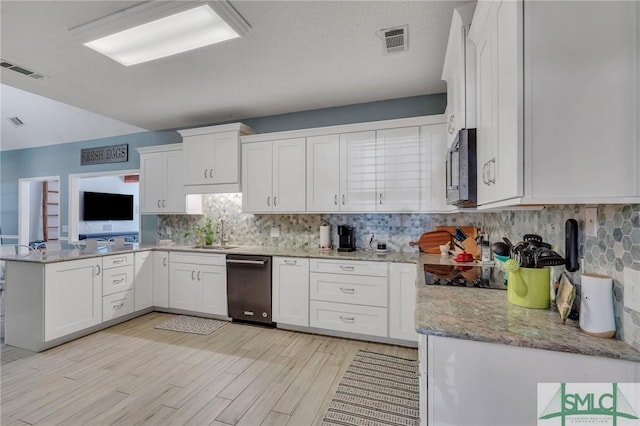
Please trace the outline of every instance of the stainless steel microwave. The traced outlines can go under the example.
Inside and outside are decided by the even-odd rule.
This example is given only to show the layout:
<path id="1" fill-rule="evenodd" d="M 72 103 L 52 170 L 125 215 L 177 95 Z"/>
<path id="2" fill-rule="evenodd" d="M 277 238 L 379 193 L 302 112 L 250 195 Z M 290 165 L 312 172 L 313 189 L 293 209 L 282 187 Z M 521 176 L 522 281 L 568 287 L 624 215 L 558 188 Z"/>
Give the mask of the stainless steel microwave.
<path id="1" fill-rule="evenodd" d="M 455 205 L 459 207 L 474 207 L 477 203 L 477 184 L 476 180 L 477 172 L 476 141 L 476 129 L 462 129 L 458 133 L 453 143 L 447 152 L 446 169 L 446 194 L 447 204 Z"/>

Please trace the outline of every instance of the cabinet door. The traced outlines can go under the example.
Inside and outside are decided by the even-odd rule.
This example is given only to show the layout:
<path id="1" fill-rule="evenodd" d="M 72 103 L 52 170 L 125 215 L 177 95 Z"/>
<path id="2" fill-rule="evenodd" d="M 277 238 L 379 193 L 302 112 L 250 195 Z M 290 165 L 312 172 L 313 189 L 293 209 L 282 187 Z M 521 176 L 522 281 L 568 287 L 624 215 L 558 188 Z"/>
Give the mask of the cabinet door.
<path id="1" fill-rule="evenodd" d="M 153 306 L 165 308 L 169 308 L 169 253 L 165 251 L 157 251 L 152 253 L 154 257 L 153 262 Z"/>
<path id="2" fill-rule="evenodd" d="M 79 331 L 98 324 L 102 323 L 102 260 L 98 258 L 55 263 L 45 266 L 45 323 L 44 340 L 47 341 Z"/>
<path id="3" fill-rule="evenodd" d="M 170 151 L 165 153 L 165 164 L 164 187 L 166 191 L 163 197 L 162 204 L 162 212 L 167 213 L 184 213 L 186 210 L 186 197 L 183 186 L 184 179 L 183 166 L 183 153 L 180 151 Z"/>
<path id="4" fill-rule="evenodd" d="M 153 305 L 154 262 L 153 252 L 149 251 L 137 252 L 134 255 L 134 266 L 135 270 L 134 277 L 134 311 L 145 309 Z"/>
<path id="5" fill-rule="evenodd" d="M 242 149 L 242 160 L 243 192 L 242 200 L 244 212 L 270 212 L 273 208 L 272 180 L 273 176 L 272 151 L 272 142 L 249 143 L 243 144 Z"/>
<path id="6" fill-rule="evenodd" d="M 140 210 L 142 214 L 149 213 L 157 213 L 162 211 L 162 201 L 164 197 L 164 169 L 165 165 L 163 153 L 156 153 L 152 154 L 144 154 L 140 156 L 140 168 L 141 172 L 140 181 Z"/>
<path id="7" fill-rule="evenodd" d="M 376 131 L 365 131 L 363 132 L 346 133 L 340 135 L 340 207 L 341 211 L 371 212 L 376 210 L 377 195 L 376 190 Z"/>
<path id="8" fill-rule="evenodd" d="M 185 161 L 186 168 L 185 179 L 185 185 L 232 183 L 239 181 L 239 147 L 238 132 L 232 131 L 226 132 L 184 137 Z"/>
<path id="9" fill-rule="evenodd" d="M 226 266 L 208 265 L 197 265 L 196 279 L 199 287 L 198 308 L 198 312 L 221 315 L 227 316 L 227 294 L 226 285 L 227 281 L 226 274 Z"/>
<path id="10" fill-rule="evenodd" d="M 378 130 L 376 136 L 376 187 L 377 193 L 376 210 L 381 211 L 392 211 L 396 212 L 411 211 L 418 211 L 420 202 L 420 149 L 419 127 L 407 127 L 394 129 Z"/>
<path id="11" fill-rule="evenodd" d="M 446 205 L 446 175 L 445 165 L 447 148 L 446 145 L 446 124 L 436 124 L 438 125 L 420 126 L 420 212 L 427 212 L 450 211 L 455 209 L 455 207 Z"/>
<path id="12" fill-rule="evenodd" d="M 332 212 L 340 210 L 340 136 L 336 134 L 332 135 L 328 135 L 308 137 L 306 142 L 307 150 L 306 156 L 307 162 L 306 175 L 307 173 L 306 210 L 309 212 Z"/>
<path id="13" fill-rule="evenodd" d="M 196 276 L 198 266 L 189 264 L 170 262 L 169 297 L 169 307 L 171 308 L 188 310 L 193 311 L 198 311 L 199 286 Z"/>
<path id="14" fill-rule="evenodd" d="M 274 257 L 272 275 L 273 275 L 272 288 L 273 321 L 279 323 L 309 327 L 309 259 L 297 258 L 280 258 Z"/>
<path id="15" fill-rule="evenodd" d="M 305 191 L 305 138 L 292 139 L 273 141 L 273 211 L 290 212 L 304 212 L 306 204 Z"/>
<path id="16" fill-rule="evenodd" d="M 415 305 L 415 296 L 416 290 L 415 285 L 417 268 L 415 264 L 390 263 L 389 268 L 389 337 L 399 339 L 417 342 L 419 336 L 415 329 L 415 321 L 414 317 Z"/>

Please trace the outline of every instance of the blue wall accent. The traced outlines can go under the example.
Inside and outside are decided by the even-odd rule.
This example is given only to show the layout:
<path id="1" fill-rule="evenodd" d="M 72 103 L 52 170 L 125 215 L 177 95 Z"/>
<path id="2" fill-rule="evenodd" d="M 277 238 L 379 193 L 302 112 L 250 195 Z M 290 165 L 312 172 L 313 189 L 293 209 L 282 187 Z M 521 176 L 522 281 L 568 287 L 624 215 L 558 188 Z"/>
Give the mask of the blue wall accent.
<path id="1" fill-rule="evenodd" d="M 60 176 L 60 226 L 68 225 L 68 175 L 72 174 L 139 169 L 139 156 L 135 148 L 149 146 L 183 142 L 181 136 L 173 130 L 157 132 L 146 132 L 122 136 L 69 143 L 50 146 L 0 152 L 0 225 L 3 234 L 18 234 L 18 179 L 25 178 L 51 176 Z M 439 114 L 444 112 L 446 105 L 446 94 L 426 95 L 351 105 L 239 120 L 251 127 L 258 133 L 262 133 L 393 119 Z M 86 166 L 80 166 L 80 149 L 104 146 L 129 143 L 129 158 L 128 162 Z M 141 241 L 147 243 L 155 243 L 157 227 L 157 217 L 153 215 L 144 215 L 141 222 Z M 67 233 L 60 233 L 64 238 Z"/>

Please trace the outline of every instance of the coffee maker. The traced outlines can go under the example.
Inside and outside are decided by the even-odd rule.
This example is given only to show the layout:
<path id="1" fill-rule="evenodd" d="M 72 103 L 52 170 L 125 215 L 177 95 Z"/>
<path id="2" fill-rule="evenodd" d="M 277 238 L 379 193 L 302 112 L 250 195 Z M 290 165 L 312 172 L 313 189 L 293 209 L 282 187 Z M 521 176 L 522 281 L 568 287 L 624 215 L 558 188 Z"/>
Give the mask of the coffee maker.
<path id="1" fill-rule="evenodd" d="M 356 228 L 351 226 L 345 225 L 338 225 L 339 244 L 338 251 L 343 252 L 350 252 L 356 250 Z"/>

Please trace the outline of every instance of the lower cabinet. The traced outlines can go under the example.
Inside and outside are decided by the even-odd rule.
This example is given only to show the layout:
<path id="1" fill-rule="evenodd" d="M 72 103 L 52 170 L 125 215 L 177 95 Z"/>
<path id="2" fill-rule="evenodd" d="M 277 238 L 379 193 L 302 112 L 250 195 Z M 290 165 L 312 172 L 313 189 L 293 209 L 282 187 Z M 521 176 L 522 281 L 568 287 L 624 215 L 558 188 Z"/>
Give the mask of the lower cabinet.
<path id="1" fill-rule="evenodd" d="M 169 251 L 153 251 L 153 288 L 152 292 L 153 296 L 153 306 L 163 308 L 169 308 Z"/>
<path id="2" fill-rule="evenodd" d="M 388 337 L 388 301 L 387 266 L 386 262 L 350 261 L 319 259 L 310 259 L 309 325 L 312 327 L 351 333 L 384 337 Z"/>
<path id="3" fill-rule="evenodd" d="M 134 265 L 135 269 L 134 274 L 134 310 L 141 310 L 153 306 L 154 260 L 154 253 L 150 251 L 134 252 Z"/>
<path id="4" fill-rule="evenodd" d="M 414 316 L 415 308 L 415 302 L 416 264 L 390 263 L 389 266 L 389 337 L 399 339 L 417 342 L 419 335 L 415 329 L 415 320 Z"/>
<path id="5" fill-rule="evenodd" d="M 273 257 L 272 262 L 272 317 L 274 322 L 281 324 L 285 324 L 309 327 L 309 259 L 301 258 L 293 258 Z"/>
<path id="6" fill-rule="evenodd" d="M 387 308 L 342 303 L 338 303 L 310 300 L 310 326 L 320 328 L 345 332 L 383 337 L 387 337 Z"/>
<path id="7" fill-rule="evenodd" d="M 102 308 L 102 320 L 107 321 L 132 313 L 134 310 L 134 290 L 128 290 L 109 295 L 103 297 Z"/>
<path id="8" fill-rule="evenodd" d="M 559 411 L 563 402 L 553 396 L 560 390 L 560 383 L 566 383 L 568 391 L 571 384 L 579 384 L 581 393 L 584 392 L 585 406 L 590 392 L 594 392 L 594 388 L 588 384 L 602 383 L 606 392 L 611 392 L 611 383 L 637 383 L 640 379 L 640 363 L 623 360 L 490 343 L 435 336 L 421 336 L 420 349 L 426 346 L 427 382 L 428 392 L 421 388 L 421 425 L 539 425 L 539 417 L 546 406 L 556 403 L 554 411 Z M 423 364 L 425 354 L 420 350 L 420 363 Z M 538 385 L 543 385 L 540 390 L 549 392 L 538 395 Z M 611 402 L 611 396 L 604 401 Z"/>
<path id="9" fill-rule="evenodd" d="M 226 270 L 226 255 L 216 255 L 189 253 L 172 253 L 169 266 L 170 275 L 169 282 L 169 307 L 171 308 L 227 316 Z"/>
<path id="10" fill-rule="evenodd" d="M 102 258 L 91 258 L 86 259 L 48 264 L 45 266 L 44 299 L 44 341 L 49 341 L 84 329 L 102 323 Z"/>

